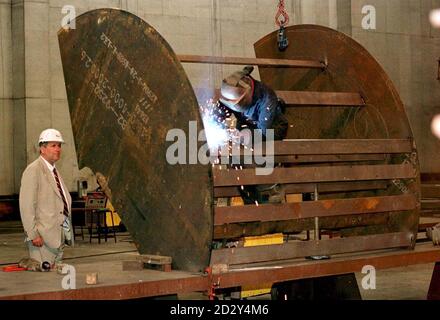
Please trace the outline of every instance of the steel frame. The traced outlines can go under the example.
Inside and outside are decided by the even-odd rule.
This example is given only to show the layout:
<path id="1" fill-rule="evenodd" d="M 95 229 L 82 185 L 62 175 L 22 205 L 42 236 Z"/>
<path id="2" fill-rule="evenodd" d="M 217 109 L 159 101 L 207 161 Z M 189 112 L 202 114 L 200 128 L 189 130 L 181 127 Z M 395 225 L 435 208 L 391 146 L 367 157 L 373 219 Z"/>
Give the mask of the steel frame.
<path id="1" fill-rule="evenodd" d="M 134 299 L 195 292 L 215 293 L 215 290 L 255 284 L 255 279 L 262 283 L 274 283 L 307 278 L 312 278 L 356 272 L 360 272 L 364 266 L 369 265 L 373 266 L 378 270 L 421 264 L 440 262 L 440 248 L 433 247 L 431 243 L 425 243 L 416 245 L 415 250 L 384 250 L 368 254 L 355 254 L 334 256 L 331 260 L 315 261 L 298 260 L 284 263 L 280 265 L 262 265 L 258 267 L 236 269 L 223 273 L 216 274 L 208 273 L 197 275 L 190 275 L 177 279 L 150 281 L 139 283 L 127 283 L 116 285 L 85 288 L 74 290 L 65 290 L 6 296 L 0 298 L 6 300 L 37 300 L 41 299 L 56 300 L 79 300 Z M 430 296 L 434 297 L 436 293 L 430 292 Z"/>

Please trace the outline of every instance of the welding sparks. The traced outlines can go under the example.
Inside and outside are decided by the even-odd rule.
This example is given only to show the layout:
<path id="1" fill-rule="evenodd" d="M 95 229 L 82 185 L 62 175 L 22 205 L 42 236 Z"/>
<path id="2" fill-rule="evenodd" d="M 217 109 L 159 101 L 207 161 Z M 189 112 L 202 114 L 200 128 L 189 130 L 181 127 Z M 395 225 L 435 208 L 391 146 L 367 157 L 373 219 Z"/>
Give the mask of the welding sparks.
<path id="1" fill-rule="evenodd" d="M 236 127 L 236 118 L 228 109 L 217 101 L 210 99 L 202 106 L 200 106 L 200 110 L 203 122 L 208 145 L 211 150 L 220 149 L 227 146 L 230 155 L 234 147 L 241 146 L 239 131 Z"/>
<path id="2" fill-rule="evenodd" d="M 220 156 L 222 159 L 225 157 L 233 156 L 234 152 L 238 151 L 236 157 L 240 157 L 239 149 L 242 147 L 247 150 L 254 152 L 253 148 L 246 144 L 250 142 L 245 142 L 241 133 L 237 128 L 237 119 L 235 115 L 228 110 L 225 106 L 210 98 L 204 105 L 200 105 L 200 111 L 203 122 L 207 144 L 211 152 L 216 151 L 216 157 L 219 156 L 215 161 L 213 165 L 220 164 Z M 236 171 L 243 170 L 243 166 L 231 166 L 230 168 Z M 240 187 L 243 192 L 245 190 L 245 186 L 241 185 Z M 247 125 L 241 125 L 241 129 L 249 127 Z M 240 177 L 237 173 L 236 181 L 240 181 Z M 259 202 L 255 201 L 256 206 L 259 206 Z M 224 168 L 229 172 L 229 167 Z M 222 166 L 219 166 L 219 170 L 222 170 Z"/>
<path id="3" fill-rule="evenodd" d="M 214 149 L 221 148 L 229 142 L 230 138 L 230 134 L 228 130 L 227 124 L 230 114 L 227 109 L 221 106 L 218 102 L 211 99 L 206 102 L 205 106 L 200 106 L 200 110 L 205 130 L 205 133 L 208 145 L 210 149 Z"/>
<path id="4" fill-rule="evenodd" d="M 221 147 L 228 141 L 228 137 L 227 132 L 224 125 L 224 121 L 225 121 L 218 103 L 216 103 L 212 100 L 208 100 L 204 106 L 200 106 L 200 110 L 205 130 L 205 133 L 208 145 L 210 149 L 213 149 Z"/>

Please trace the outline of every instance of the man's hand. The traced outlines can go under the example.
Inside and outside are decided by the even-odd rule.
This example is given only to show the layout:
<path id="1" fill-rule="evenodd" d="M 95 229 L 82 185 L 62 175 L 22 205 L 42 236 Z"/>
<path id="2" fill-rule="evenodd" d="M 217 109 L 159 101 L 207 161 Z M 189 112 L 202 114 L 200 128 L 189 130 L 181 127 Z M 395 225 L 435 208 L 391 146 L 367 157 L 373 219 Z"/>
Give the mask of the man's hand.
<path id="1" fill-rule="evenodd" d="M 252 134 L 251 130 L 247 129 L 244 129 L 239 132 L 240 143 L 246 146 L 247 146 L 251 145 L 252 141 Z"/>
<path id="2" fill-rule="evenodd" d="M 40 236 L 38 236 L 38 237 L 32 240 L 33 245 L 37 247 L 42 247 L 44 243 L 43 238 Z"/>
<path id="3" fill-rule="evenodd" d="M 225 119 L 225 125 L 227 129 L 234 130 L 237 128 L 237 119 L 235 115 L 233 114 L 230 115 L 230 116 Z"/>

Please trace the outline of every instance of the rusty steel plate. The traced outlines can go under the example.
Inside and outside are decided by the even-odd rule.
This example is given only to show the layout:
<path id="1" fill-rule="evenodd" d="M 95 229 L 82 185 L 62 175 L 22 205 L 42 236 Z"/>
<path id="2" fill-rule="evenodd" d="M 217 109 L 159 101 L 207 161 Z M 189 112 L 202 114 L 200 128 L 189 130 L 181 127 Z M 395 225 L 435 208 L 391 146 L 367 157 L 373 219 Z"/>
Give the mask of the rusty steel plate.
<path id="1" fill-rule="evenodd" d="M 172 49 L 154 28 L 141 19 L 125 11 L 110 9 L 97 9 L 76 18 L 76 29 L 60 30 L 58 34 L 64 74 L 77 156 L 80 168 L 86 167 L 103 174 L 108 183 L 109 188 L 107 193 L 112 195 L 112 202 L 138 247 L 140 253 L 169 256 L 173 257 L 173 267 L 190 271 L 201 271 L 208 265 L 213 230 L 212 213 L 212 186 L 210 180 L 210 167 L 197 164 L 186 164 L 170 165 L 166 158 L 167 149 L 174 141 L 166 142 L 167 133 L 172 129 L 182 129 L 186 134 L 188 147 L 189 121 L 197 121 L 198 129 L 202 129 L 197 100 L 185 72 Z M 197 150 L 203 144 L 195 139 Z"/>
<path id="2" fill-rule="evenodd" d="M 386 189 L 367 193 L 363 196 L 381 196 L 410 193 L 416 194 L 416 199 L 420 199 L 420 173 L 418 155 L 409 121 L 406 114 L 404 106 L 394 85 L 381 66 L 365 48 L 347 35 L 326 27 L 314 25 L 298 25 L 289 27 L 285 30 L 290 43 L 286 51 L 280 52 L 277 45 L 277 31 L 267 35 L 254 44 L 257 59 L 266 59 L 308 60 L 321 62 L 326 68 L 272 68 L 265 66 L 259 67 L 261 80 L 277 91 L 294 91 L 300 102 L 312 94 L 320 93 L 327 95 L 332 95 L 344 93 L 353 95 L 360 94 L 364 104 L 351 106 L 345 103 L 328 105 L 304 105 L 288 108 L 286 114 L 290 123 L 287 139 L 411 139 L 412 149 L 405 155 L 388 157 L 384 164 L 407 164 L 413 167 L 415 179 L 407 180 L 396 180 Z M 420 205 L 414 211 L 392 214 L 387 222 L 388 232 L 411 230 L 416 235 L 417 231 Z M 376 232 L 375 228 L 367 227 L 353 228 L 353 234 Z M 348 227 L 343 218 L 334 218 L 336 224 Z"/>
<path id="3" fill-rule="evenodd" d="M 341 105 L 335 105 L 329 108 L 327 104 L 321 108 L 314 106 L 298 108 L 288 108 L 287 115 L 292 125 L 289 130 L 287 139 L 406 139 L 413 136 L 403 104 L 396 89 L 387 75 L 380 65 L 368 51 L 353 39 L 337 31 L 326 27 L 313 25 L 299 25 L 286 28 L 290 45 L 285 52 L 280 52 L 277 48 L 277 31 L 264 37 L 254 45 L 257 58 L 299 60 L 297 59 L 313 60 L 323 62 L 328 67 L 320 69 L 304 69 L 259 67 L 261 79 L 275 90 L 280 91 L 305 91 L 305 97 L 310 92 L 358 93 L 364 99 L 365 106 L 352 107 Z"/>

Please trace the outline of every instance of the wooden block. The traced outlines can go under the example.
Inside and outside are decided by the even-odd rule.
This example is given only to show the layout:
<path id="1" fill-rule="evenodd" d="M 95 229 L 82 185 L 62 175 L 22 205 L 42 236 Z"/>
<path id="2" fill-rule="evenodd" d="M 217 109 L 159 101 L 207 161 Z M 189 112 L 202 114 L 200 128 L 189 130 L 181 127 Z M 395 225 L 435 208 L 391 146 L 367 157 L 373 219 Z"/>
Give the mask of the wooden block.
<path id="1" fill-rule="evenodd" d="M 138 271 L 143 269 L 144 268 L 144 264 L 142 261 L 138 260 L 131 260 L 127 261 L 122 261 L 122 270 L 125 271 Z"/>
<path id="2" fill-rule="evenodd" d="M 242 198 L 240 197 L 232 197 L 231 200 L 231 206 L 243 206 L 244 204 L 244 202 Z"/>
<path id="3" fill-rule="evenodd" d="M 302 194 L 287 194 L 286 197 L 286 202 L 289 203 L 293 203 L 302 202 Z"/>
<path id="4" fill-rule="evenodd" d="M 98 282 L 98 274 L 96 273 L 91 273 L 86 275 L 86 284 L 91 285 L 96 285 Z"/>
<path id="5" fill-rule="evenodd" d="M 212 272 L 212 274 L 216 274 L 227 273 L 229 269 L 228 265 L 226 264 L 215 264 L 211 266 Z"/>
<path id="6" fill-rule="evenodd" d="M 172 257 L 167 256 L 149 255 L 139 255 L 141 256 L 137 257 L 138 261 L 141 261 L 146 264 L 161 265 L 172 264 Z"/>
<path id="7" fill-rule="evenodd" d="M 170 272 L 172 271 L 172 267 L 171 264 L 165 264 L 161 266 L 161 270 L 164 272 Z"/>
<path id="8" fill-rule="evenodd" d="M 217 201 L 217 206 L 220 207 L 228 206 L 228 198 L 224 197 L 220 198 L 218 198 Z"/>

